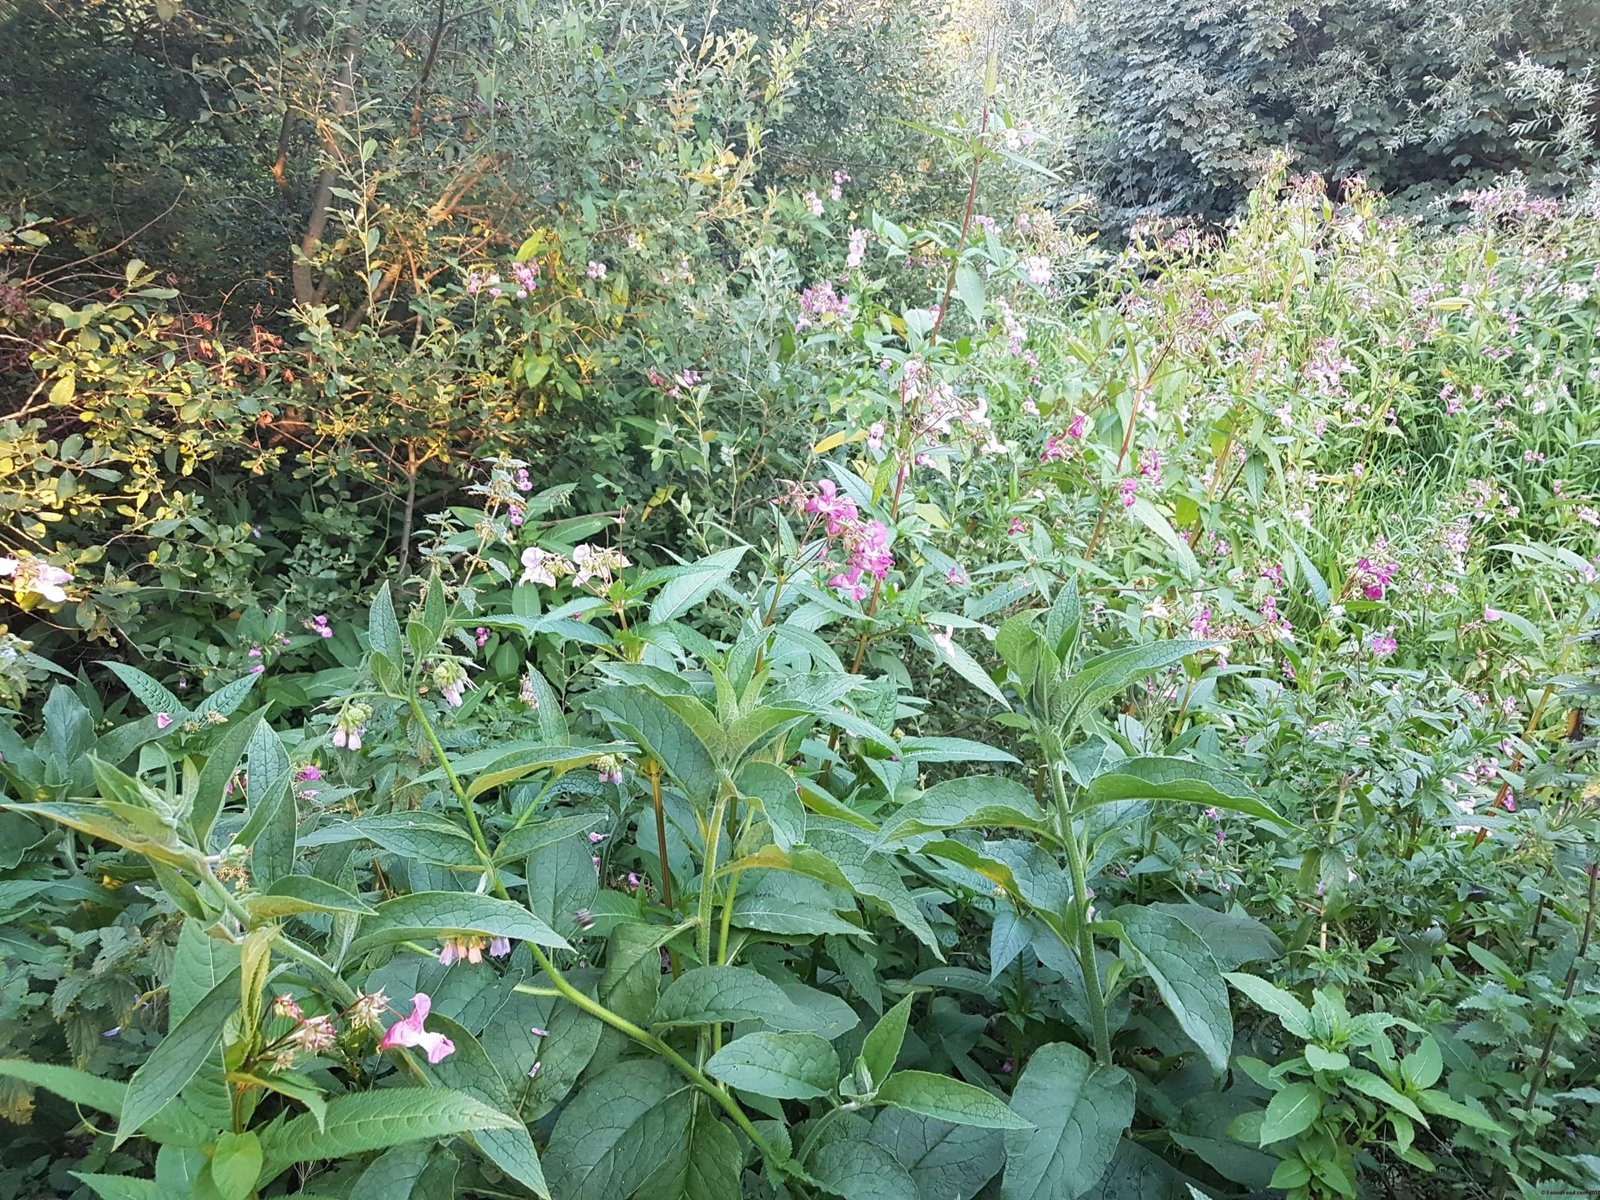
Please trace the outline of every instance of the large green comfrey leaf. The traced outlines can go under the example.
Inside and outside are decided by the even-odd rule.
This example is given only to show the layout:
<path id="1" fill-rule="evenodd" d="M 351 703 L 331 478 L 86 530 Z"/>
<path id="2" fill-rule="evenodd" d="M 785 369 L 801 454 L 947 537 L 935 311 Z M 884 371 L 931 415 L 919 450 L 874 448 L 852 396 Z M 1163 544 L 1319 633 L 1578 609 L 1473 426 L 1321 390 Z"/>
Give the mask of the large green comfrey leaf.
<path id="1" fill-rule="evenodd" d="M 543 1163 L 554 1194 L 564 1200 L 620 1200 L 633 1194 L 653 1173 L 665 1164 L 688 1133 L 692 1111 L 687 1080 L 657 1059 L 627 1059 L 589 1079 L 563 1110 L 550 1137 Z"/>
<path id="2" fill-rule="evenodd" d="M 376 915 L 365 920 L 361 934 L 351 946 L 351 953 L 410 940 L 474 935 L 488 938 L 501 937 L 556 948 L 568 948 L 567 942 L 543 921 L 519 904 L 480 894 L 447 892 L 417 892 L 377 905 Z"/>
<path id="3" fill-rule="evenodd" d="M 1088 660 L 1060 686 L 1055 699 L 1054 714 L 1064 729 L 1071 730 L 1088 714 L 1139 678 L 1179 662 L 1190 655 L 1220 645 L 1216 642 L 1195 640 L 1172 640 L 1154 642 L 1112 650 Z"/>
<path id="4" fill-rule="evenodd" d="M 217 1046 L 227 1022 L 240 1005 L 237 967 L 221 978 L 172 1028 L 130 1079 L 119 1116 L 116 1140 L 118 1145 L 136 1133 L 178 1095 Z"/>
<path id="5" fill-rule="evenodd" d="M 1171 757 L 1151 756 L 1126 759 L 1111 763 L 1090 781 L 1082 796 L 1081 805 L 1089 806 L 1128 800 L 1148 800 L 1197 804 L 1212 808 L 1236 812 L 1282 825 L 1285 819 L 1236 776 L 1199 763 Z"/>
<path id="6" fill-rule="evenodd" d="M 409 859 L 452 868 L 482 870 L 483 863 L 469 835 L 440 814 L 427 811 L 414 811 L 371 815 L 324 828 L 299 837 L 300 846 L 313 847 L 355 840 L 370 841 L 385 851 Z"/>
<path id="7" fill-rule="evenodd" d="M 329 1102 L 322 1128 L 310 1113 L 270 1127 L 261 1136 L 266 1163 L 262 1181 L 268 1181 L 297 1163 L 344 1158 L 385 1149 L 407 1142 L 436 1139 L 489 1129 L 521 1127 L 521 1121 L 461 1092 L 445 1088 L 386 1088 L 341 1096 Z"/>
<path id="8" fill-rule="evenodd" d="M 1169 913 L 1142 906 L 1122 906 L 1112 912 L 1112 919 L 1120 925 L 1123 939 L 1147 969 L 1161 997 L 1182 1029 L 1206 1056 L 1215 1071 L 1226 1071 L 1234 1033 L 1226 984 L 1221 971 L 1204 940 L 1178 918 Z"/>
<path id="9" fill-rule="evenodd" d="M 1000 1130 L 947 1123 L 899 1108 L 885 1108 L 876 1117 L 868 1139 L 890 1151 L 915 1182 L 920 1196 L 935 1196 L 952 1200 L 970 1200 L 1001 1170 L 1005 1155 L 1004 1136 Z"/>
<path id="10" fill-rule="evenodd" d="M 1051 1043 L 1036 1051 L 1019 1079 L 1012 1098 L 1012 1110 L 1033 1124 L 1032 1130 L 1006 1132 L 1006 1163 L 1001 1192 L 1002 1200 L 1076 1200 L 1094 1187 L 1106 1170 L 1133 1115 L 1134 1091 L 1133 1079 L 1118 1067 L 1095 1065 L 1080 1049 L 1065 1043 Z"/>
<path id="11" fill-rule="evenodd" d="M 656 1027 L 748 1021 L 759 1021 L 777 1030 L 805 1029 L 808 1024 L 803 1014 L 798 1013 L 779 985 L 750 968 L 731 966 L 705 966 L 688 971 L 668 985 L 661 995 L 649 1022 Z"/>
<path id="12" fill-rule="evenodd" d="M 835 1140 L 823 1146 L 807 1166 L 810 1174 L 832 1194 L 847 1200 L 918 1200 L 917 1186 L 907 1171 L 888 1150 L 872 1142 L 856 1140 Z"/>
<path id="13" fill-rule="evenodd" d="M 717 765 L 714 758 L 715 734 L 705 729 L 698 729 L 663 699 L 636 687 L 617 686 L 594 690 L 586 697 L 586 704 L 657 760 L 693 801 L 709 800 L 717 785 Z"/>
<path id="14" fill-rule="evenodd" d="M 998 776 L 965 776 L 936 784 L 885 822 L 877 844 L 884 845 L 920 834 L 970 828 L 1015 828 L 1037 833 L 1047 828 L 1045 815 L 1035 801 L 1031 792 L 1016 781 Z"/>
<path id="15" fill-rule="evenodd" d="M 445 1017 L 434 1016 L 434 1027 L 451 1039 L 456 1051 L 437 1063 L 422 1068 L 443 1086 L 453 1088 L 500 1112 L 511 1115 L 515 1110 L 512 1094 L 500 1072 L 478 1040 L 467 1029 Z M 520 1120 L 504 1127 L 487 1127 L 473 1132 L 472 1137 L 484 1155 L 502 1171 L 539 1196 L 548 1197 L 550 1193 L 531 1136 Z"/>
<path id="16" fill-rule="evenodd" d="M 1006 1130 L 1024 1130 L 1033 1128 L 1031 1122 L 1019 1116 L 1000 1098 L 978 1087 L 947 1076 L 923 1071 L 907 1070 L 893 1073 L 877 1090 L 878 1102 L 951 1123 Z"/>
<path id="17" fill-rule="evenodd" d="M 838 1081 L 840 1072 L 837 1055 L 828 1041 L 814 1034 L 804 1033 L 757 1031 L 731 1041 L 708 1061 L 705 1069 L 708 1074 L 739 1090 L 777 1099 L 806 1100 L 826 1095 Z"/>

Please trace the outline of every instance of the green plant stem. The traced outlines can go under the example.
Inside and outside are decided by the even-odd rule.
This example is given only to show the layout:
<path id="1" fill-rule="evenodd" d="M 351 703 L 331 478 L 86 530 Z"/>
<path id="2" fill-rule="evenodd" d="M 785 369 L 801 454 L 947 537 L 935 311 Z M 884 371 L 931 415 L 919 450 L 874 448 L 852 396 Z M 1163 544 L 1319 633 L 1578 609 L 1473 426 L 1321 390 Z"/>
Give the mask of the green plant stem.
<path id="1" fill-rule="evenodd" d="M 536 944 L 527 943 L 536 963 L 551 981 L 562 998 L 668 1061 L 698 1088 L 716 1101 L 770 1163 L 779 1161 L 775 1153 L 731 1095 L 696 1068 L 668 1044 L 599 1003 L 571 984 Z"/>
<path id="2" fill-rule="evenodd" d="M 697 947 L 702 965 L 711 964 L 711 943 L 715 894 L 714 882 L 723 824 L 725 819 L 730 788 L 729 782 L 725 779 L 720 782 L 705 834 L 706 855 L 702 870 L 698 911 Z"/>
<path id="3" fill-rule="evenodd" d="M 296 960 L 318 975 L 342 1005 L 349 1006 L 356 998 L 356 994 L 342 978 L 334 967 L 316 954 L 291 940 L 279 928 L 275 935 L 275 943 L 287 956 Z M 250 924 L 250 915 L 221 881 L 216 877 L 209 864 L 202 863 L 200 869 L 203 881 L 222 903 L 225 909 L 244 928 Z"/>
<path id="4" fill-rule="evenodd" d="M 414 693 L 406 697 L 411 711 L 423 730 L 439 764 L 467 820 L 470 832 L 493 888 L 501 898 L 510 899 L 494 866 L 486 839 L 473 807 L 418 697 Z"/>
<path id="5" fill-rule="evenodd" d="M 1096 1058 L 1102 1065 L 1112 1065 L 1112 1056 L 1103 993 L 1088 914 L 1089 901 L 1084 853 L 1070 817 L 1070 807 L 1059 763 L 1061 754 L 1053 753 L 1048 767 L 1057 805 L 1056 821 L 1058 835 L 1067 853 L 1073 889 L 1073 904 L 1076 911 L 1077 954 L 1083 978 L 1095 1045 Z M 1051 750 L 1060 750 L 1057 744 Z"/>
<path id="6" fill-rule="evenodd" d="M 536 943 L 526 942 L 527 948 L 558 994 L 588 1014 L 664 1058 L 723 1108 L 766 1159 L 776 1163 L 777 1157 L 735 1100 L 669 1045 L 582 992 L 569 981 Z M 442 769 L 467 816 L 474 839 L 487 864 L 489 857 L 486 841 L 462 787 L 420 703 L 414 697 L 410 699 L 411 708 L 425 732 Z M 725 811 L 728 782 L 721 783 L 708 836 L 708 864 L 702 884 L 701 925 L 702 958 L 709 953 L 709 890 L 722 817 Z M 509 898 L 491 865 L 491 882 L 502 898 Z"/>

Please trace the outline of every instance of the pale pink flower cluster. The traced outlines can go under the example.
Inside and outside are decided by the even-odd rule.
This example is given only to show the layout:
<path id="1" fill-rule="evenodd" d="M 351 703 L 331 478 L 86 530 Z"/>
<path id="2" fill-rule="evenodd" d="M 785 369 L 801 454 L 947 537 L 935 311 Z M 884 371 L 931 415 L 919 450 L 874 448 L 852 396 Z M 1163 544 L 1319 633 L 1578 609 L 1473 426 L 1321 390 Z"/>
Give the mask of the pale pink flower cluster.
<path id="1" fill-rule="evenodd" d="M 20 599 L 30 596 L 36 596 L 54 604 L 65 603 L 68 597 L 64 589 L 72 580 L 72 573 L 36 558 L 24 556 L 20 557 L 0 557 L 0 577 L 12 577 L 14 594 Z"/>
<path id="2" fill-rule="evenodd" d="M 1358 373 L 1358 368 L 1348 359 L 1341 356 L 1335 339 L 1327 338 L 1318 342 L 1311 357 L 1303 366 L 1303 373 L 1316 387 L 1320 394 L 1331 397 L 1341 397 L 1347 394 L 1342 380 L 1345 375 Z"/>
<path id="3" fill-rule="evenodd" d="M 813 490 L 798 489 L 794 496 L 795 505 L 801 512 L 821 520 L 826 540 L 841 551 L 846 559 L 844 569 L 829 579 L 828 586 L 857 601 L 866 600 L 871 590 L 863 578 L 868 575 L 882 581 L 894 564 L 887 528 L 878 520 L 863 520 L 855 503 L 849 496 L 840 492 L 833 480 L 818 481 Z"/>
<path id="4" fill-rule="evenodd" d="M 852 269 L 858 268 L 863 265 L 867 243 L 870 235 L 866 229 L 856 228 L 850 233 L 846 263 L 847 268 Z"/>
<path id="5" fill-rule="evenodd" d="M 831 282 L 824 280 L 803 290 L 799 299 L 800 313 L 795 322 L 795 329 L 799 331 L 815 326 L 823 326 L 834 323 L 848 323 L 853 314 L 853 305 L 848 295 L 840 295 Z"/>
<path id="6" fill-rule="evenodd" d="M 651 384 L 661 389 L 669 398 L 678 399 L 685 390 L 692 389 L 700 384 L 702 377 L 700 372 L 686 369 L 678 372 L 669 379 L 652 368 L 647 371 L 647 378 Z"/>
<path id="7" fill-rule="evenodd" d="M 1002 298 L 998 297 L 993 301 L 996 311 L 1000 314 L 1003 330 L 1007 338 L 1008 352 L 1015 357 L 1023 354 L 1028 335 L 1027 325 L 1015 313 L 1009 303 Z"/>
<path id="8" fill-rule="evenodd" d="M 514 263 L 511 267 L 512 281 L 507 282 L 495 271 L 474 271 L 469 273 L 465 285 L 466 294 L 476 297 L 481 291 L 496 299 L 512 296 L 519 299 L 525 299 L 537 288 L 541 270 L 540 263 L 531 261 Z"/>
<path id="9" fill-rule="evenodd" d="M 475 686 L 471 681 L 461 663 L 452 658 L 441 661 L 435 665 L 431 673 L 432 681 L 449 707 L 458 709 L 463 702 L 464 692 L 471 689 Z"/>
<path id="10" fill-rule="evenodd" d="M 335 748 L 357 751 L 361 748 L 362 738 L 366 731 L 366 722 L 371 714 L 370 708 L 362 703 L 348 705 L 342 710 L 334 725 L 331 741 Z"/>
<path id="11" fill-rule="evenodd" d="M 1035 285 L 1041 287 L 1048 286 L 1053 278 L 1053 265 L 1049 257 L 1041 255 L 1027 257 L 1022 264 L 1028 280 Z"/>
<path id="12" fill-rule="evenodd" d="M 488 954 L 493 957 L 504 957 L 510 954 L 511 946 L 510 940 L 502 936 L 496 936 L 488 939 L 478 936 L 461 936 L 445 939 L 438 956 L 441 965 L 449 966 L 460 960 L 476 966 L 482 962 L 486 945 Z"/>
<path id="13" fill-rule="evenodd" d="M 608 271 L 607 263 L 592 260 L 587 263 L 587 277 L 591 280 L 602 281 L 606 279 Z"/>
<path id="14" fill-rule="evenodd" d="M 832 177 L 832 184 L 830 188 L 830 198 L 834 201 L 841 201 L 843 184 L 851 181 L 851 176 L 843 170 L 834 170 Z"/>

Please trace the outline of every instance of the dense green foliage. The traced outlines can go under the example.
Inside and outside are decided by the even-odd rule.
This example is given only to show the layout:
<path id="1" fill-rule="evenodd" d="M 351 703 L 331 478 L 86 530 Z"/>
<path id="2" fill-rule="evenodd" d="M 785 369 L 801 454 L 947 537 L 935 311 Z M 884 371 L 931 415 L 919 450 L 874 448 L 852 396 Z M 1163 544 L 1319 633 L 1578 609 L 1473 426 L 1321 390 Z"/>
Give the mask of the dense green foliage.
<path id="1" fill-rule="evenodd" d="M 1059 38 L 1066 58 L 1085 81 L 1079 151 L 1112 222 L 1189 214 L 1223 220 L 1239 205 L 1272 154 L 1287 150 L 1297 170 L 1338 179 L 1360 175 L 1371 186 L 1418 204 L 1463 185 L 1483 186 L 1497 175 L 1520 171 L 1541 188 L 1582 180 L 1595 162 L 1595 98 L 1590 71 L 1600 45 L 1600 10 L 1589 0 L 1567 0 L 1531 6 L 1508 0 L 1474 0 L 1450 6 L 1374 0 L 1283 0 L 1218 4 L 1203 0 L 1116 0 L 1083 6 L 1081 20 L 1063 25 Z"/>
<path id="2" fill-rule="evenodd" d="M 1592 193 L 1551 200 L 1516 179 L 1478 188 L 1449 230 L 1400 217 L 1376 191 L 1270 167 L 1226 232 L 1175 221 L 1107 249 L 1051 206 L 1098 169 L 1067 138 L 1086 113 L 1058 39 L 1090 30 L 1006 24 L 987 77 L 955 21 L 897 5 L 443 7 L 370 0 L 345 7 L 166 3 L 17 9 L 0 109 L 37 115 L 0 174 L 21 203 L 0 228 L 0 605 L 0 1197 L 472 1197 L 961 1200 L 1531 1197 L 1600 1188 L 1597 717 L 1600 676 L 1600 372 L 1593 366 L 1600 264 Z M 1384 182 L 1458 185 L 1522 135 L 1508 123 L 1470 133 L 1428 90 L 1483 46 L 1392 8 L 1320 14 L 1321 72 L 1341 37 L 1369 46 L 1395 97 L 1368 124 L 1340 114 L 1337 171 L 1366 162 L 1371 136 L 1452 146 L 1472 164 L 1418 153 Z M 1250 173 L 1218 158 L 1136 166 L 1117 203 L 1231 205 Z M 1101 39 L 1175 62 L 1205 48 L 1148 6 Z M 1274 145 L 1328 119 L 1310 90 L 1255 113 Z M 1220 39 L 1190 69 L 1219 87 L 1256 61 Z M 1136 121 L 1133 77 L 1100 126 L 1109 146 Z M 117 85 L 53 89 L 61 69 Z"/>

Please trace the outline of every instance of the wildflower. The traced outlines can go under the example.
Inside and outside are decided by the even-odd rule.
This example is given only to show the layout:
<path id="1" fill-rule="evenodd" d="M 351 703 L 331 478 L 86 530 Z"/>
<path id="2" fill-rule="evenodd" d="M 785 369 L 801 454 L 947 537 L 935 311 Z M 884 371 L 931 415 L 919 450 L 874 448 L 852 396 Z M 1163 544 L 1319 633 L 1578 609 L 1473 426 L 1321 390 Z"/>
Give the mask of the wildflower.
<path id="1" fill-rule="evenodd" d="M 1086 433 L 1088 425 L 1088 418 L 1086 413 L 1078 412 L 1074 417 L 1067 430 L 1067 436 L 1075 440 L 1082 440 Z"/>
<path id="2" fill-rule="evenodd" d="M 885 423 L 879 421 L 870 426 L 866 441 L 870 450 L 875 453 L 879 452 L 882 448 L 886 433 Z"/>
<path id="3" fill-rule="evenodd" d="M 1039 255 L 1028 257 L 1022 264 L 1026 275 L 1030 282 L 1041 287 L 1048 285 L 1051 281 L 1053 274 L 1053 269 L 1051 261 L 1047 256 Z"/>
<path id="4" fill-rule="evenodd" d="M 613 580 L 613 573 L 632 564 L 621 552 L 611 548 L 602 548 L 584 544 L 575 548 L 572 557 L 575 586 L 582 586 L 592 579 L 599 579 L 604 586 L 609 586 Z"/>
<path id="5" fill-rule="evenodd" d="M 304 1020 L 289 1036 L 292 1044 L 300 1051 L 310 1054 L 318 1054 L 332 1047 L 337 1037 L 337 1031 L 332 1016 L 323 1015 Z"/>
<path id="6" fill-rule="evenodd" d="M 471 689 L 475 686 L 468 677 L 466 671 L 458 661 L 452 658 L 438 663 L 432 671 L 432 680 L 448 706 L 452 708 L 459 708 L 463 702 L 464 691 Z"/>
<path id="7" fill-rule="evenodd" d="M 623 778 L 621 759 L 612 755 L 605 755 L 597 758 L 595 762 L 599 783 L 622 784 Z"/>
<path id="8" fill-rule="evenodd" d="M 803 511 L 823 517 L 827 534 L 831 537 L 838 536 L 848 527 L 852 527 L 859 522 L 859 512 L 853 500 L 845 495 L 839 494 L 834 481 L 823 479 L 816 484 L 816 493 L 804 502 Z"/>
<path id="9" fill-rule="evenodd" d="M 508 956 L 511 951 L 511 944 L 508 938 L 501 936 L 495 936 L 490 939 L 488 950 L 490 957 L 501 958 Z"/>
<path id="10" fill-rule="evenodd" d="M 1139 470 L 1141 475 L 1148 479 L 1153 487 L 1159 487 L 1162 479 L 1162 461 L 1159 453 L 1155 448 L 1147 451 L 1140 457 Z"/>
<path id="11" fill-rule="evenodd" d="M 1369 643 L 1370 648 L 1375 657 L 1382 658 L 1388 657 L 1394 654 L 1397 648 L 1397 641 L 1392 635 L 1392 625 L 1387 632 L 1375 633 L 1371 636 Z"/>
<path id="12" fill-rule="evenodd" d="M 513 503 L 508 506 L 508 520 L 513 527 L 519 527 L 524 523 L 525 517 L 525 511 L 521 505 Z"/>
<path id="13" fill-rule="evenodd" d="M 587 265 L 587 276 L 590 280 L 601 281 L 606 279 L 608 268 L 604 262 L 590 260 Z"/>
<path id="14" fill-rule="evenodd" d="M 331 639 L 333 634 L 328 617 L 324 614 L 317 614 L 311 618 L 308 628 L 314 633 L 325 639 Z"/>
<path id="15" fill-rule="evenodd" d="M 808 190 L 804 196 L 804 202 L 813 216 L 819 218 L 824 215 L 824 208 L 823 203 L 814 190 Z"/>
<path id="16" fill-rule="evenodd" d="M 549 587 L 555 586 L 558 576 L 573 573 L 573 567 L 563 556 L 548 552 L 535 545 L 524 550 L 520 557 L 524 570 L 519 580 L 521 584 L 534 583 Z"/>
<path id="17" fill-rule="evenodd" d="M 843 170 L 834 170 L 832 177 L 832 185 L 830 189 L 830 198 L 835 201 L 840 201 L 842 197 L 842 184 L 851 181 L 851 176 Z"/>
<path id="18" fill-rule="evenodd" d="M 840 295 L 831 282 L 824 280 L 804 289 L 799 298 L 800 313 L 795 322 L 796 331 L 837 322 L 848 322 L 853 314 L 853 304 L 847 295 Z"/>
<path id="19" fill-rule="evenodd" d="M 480 649 L 485 646 L 490 637 L 490 631 L 485 627 L 476 627 L 474 634 L 474 639 L 476 646 Z"/>
<path id="20" fill-rule="evenodd" d="M 1021 517 L 1012 517 L 1008 526 L 1008 536 L 1021 536 L 1027 532 L 1027 526 Z"/>
<path id="21" fill-rule="evenodd" d="M 869 235 L 868 230 L 857 228 L 852 231 L 849 238 L 848 251 L 846 261 L 847 268 L 852 269 L 858 268 L 863 265 L 866 246 Z"/>
<path id="22" fill-rule="evenodd" d="M 1066 451 L 1062 443 L 1052 436 L 1047 439 L 1044 451 L 1040 454 L 1040 463 L 1046 463 L 1067 458 Z"/>
<path id="23" fill-rule="evenodd" d="M 1132 476 L 1122 480 L 1119 489 L 1121 503 L 1126 508 L 1131 508 L 1135 503 L 1138 486 L 1138 480 Z"/>
<path id="24" fill-rule="evenodd" d="M 947 573 L 947 582 L 956 586 L 963 586 L 970 583 L 970 577 L 958 566 L 952 566 Z"/>
<path id="25" fill-rule="evenodd" d="M 1483 610 L 1483 621 L 1490 623 L 1497 622 L 1502 619 L 1503 613 L 1491 607 L 1486 606 Z"/>
<path id="26" fill-rule="evenodd" d="M 291 994 L 286 993 L 275 997 L 272 1006 L 272 1013 L 276 1017 L 299 1021 L 304 1017 L 301 1009 Z"/>
<path id="27" fill-rule="evenodd" d="M 438 956 L 440 964 L 448 967 L 457 961 L 466 961 L 473 965 L 481 964 L 486 941 L 477 935 L 445 938 Z"/>
<path id="28" fill-rule="evenodd" d="M 947 656 L 953 656 L 954 652 L 953 633 L 953 626 L 947 624 L 941 632 L 936 632 L 931 636 L 936 647 Z"/>
<path id="29" fill-rule="evenodd" d="M 67 599 L 67 594 L 63 589 L 72 579 L 70 572 L 37 559 L 26 557 L 20 558 L 0 557 L 0 577 L 14 577 L 14 591 L 20 597 L 26 595 L 36 595 L 51 603 L 64 603 Z"/>
<path id="30" fill-rule="evenodd" d="M 429 1033 L 424 1028 L 424 1022 L 431 1008 L 431 997 L 425 993 L 416 993 L 413 998 L 413 1012 L 389 1028 L 380 1042 L 380 1048 L 385 1050 L 397 1047 L 420 1048 L 424 1050 L 430 1064 L 436 1064 L 454 1052 L 455 1048 L 450 1039 L 439 1033 Z"/>
<path id="31" fill-rule="evenodd" d="M 163 711 L 155 713 L 155 722 L 158 730 L 165 730 L 173 723 L 173 719 L 169 713 Z"/>
<path id="32" fill-rule="evenodd" d="M 347 1022 L 352 1029 L 363 1030 L 375 1030 L 380 1026 L 382 1013 L 388 1009 L 388 1000 L 382 989 L 376 992 L 358 994 L 357 998 L 346 1011 L 345 1015 Z"/>
<path id="33" fill-rule="evenodd" d="M 356 751 L 360 749 L 362 744 L 362 737 L 366 731 L 365 722 L 372 712 L 365 704 L 352 704 L 346 706 L 341 712 L 335 723 L 331 739 L 334 748 Z"/>
<path id="34" fill-rule="evenodd" d="M 590 843 L 597 845 L 607 840 L 610 834 L 596 831 L 590 831 L 587 836 Z"/>
<path id="35" fill-rule="evenodd" d="M 522 676 L 519 688 L 519 700 L 531 709 L 537 710 L 538 702 L 532 679 L 531 671 L 525 671 Z"/>

